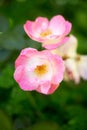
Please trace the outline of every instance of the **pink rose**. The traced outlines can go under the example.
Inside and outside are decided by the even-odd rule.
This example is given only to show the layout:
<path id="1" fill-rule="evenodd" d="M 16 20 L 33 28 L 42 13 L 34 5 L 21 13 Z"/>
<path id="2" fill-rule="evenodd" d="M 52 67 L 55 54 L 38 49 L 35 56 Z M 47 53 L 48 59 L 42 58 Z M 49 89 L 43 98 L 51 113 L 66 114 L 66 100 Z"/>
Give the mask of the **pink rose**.
<path id="1" fill-rule="evenodd" d="M 18 84 L 20 85 L 21 89 L 25 90 L 29 90 L 30 91 L 35 90 L 41 93 L 46 94 L 50 94 L 54 92 L 57 88 L 62 80 L 63 80 L 64 68 L 64 64 L 62 58 L 54 54 L 53 54 L 47 50 L 39 51 L 35 50 L 37 49 L 29 48 L 25 48 L 27 49 L 22 50 L 15 63 L 15 65 L 16 69 L 14 73 L 14 77 Z"/>
<path id="2" fill-rule="evenodd" d="M 24 24 L 24 29 L 27 34 L 30 38 L 34 40 L 42 43 L 42 46 L 46 48 L 47 49 L 54 49 L 63 44 L 68 40 L 68 37 L 66 37 L 69 33 L 71 29 L 71 25 L 72 26 L 70 22 L 66 21 L 63 16 L 59 15 L 56 16 L 54 16 L 49 22 L 48 19 L 44 17 L 40 17 L 36 18 L 35 22 L 29 20 L 25 22 L 27 23 Z"/>

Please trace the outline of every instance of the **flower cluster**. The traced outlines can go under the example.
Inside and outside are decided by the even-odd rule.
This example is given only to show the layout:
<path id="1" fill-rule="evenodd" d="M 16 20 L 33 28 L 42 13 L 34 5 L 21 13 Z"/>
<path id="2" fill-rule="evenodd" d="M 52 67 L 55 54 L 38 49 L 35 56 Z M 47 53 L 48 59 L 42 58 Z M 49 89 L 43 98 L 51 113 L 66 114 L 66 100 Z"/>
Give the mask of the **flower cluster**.
<path id="1" fill-rule="evenodd" d="M 73 35 L 67 36 L 70 33 L 72 25 L 70 22 L 65 20 L 63 16 L 59 15 L 56 16 L 55 16 L 49 21 L 47 18 L 43 17 L 39 17 L 34 21 L 32 21 L 28 20 L 24 25 L 24 29 L 27 34 L 31 39 L 36 41 L 42 44 L 42 48 L 43 46 L 45 49 L 41 51 L 39 51 L 33 48 L 27 48 L 23 49 L 18 57 L 15 62 L 15 67 L 14 78 L 19 85 L 20 85 L 21 89 L 28 91 L 36 90 L 37 91 L 44 94 L 51 94 L 56 90 L 63 79 L 68 80 L 74 80 L 77 84 L 80 80 L 80 77 L 84 78 L 82 79 L 87 79 L 87 71 L 86 66 L 87 58 L 86 56 L 82 56 L 76 53 L 77 44 L 77 40 L 76 39 Z"/>
<path id="2" fill-rule="evenodd" d="M 70 38 L 66 44 L 65 44 L 59 48 L 58 48 L 54 50 L 52 50 L 52 53 L 57 54 L 63 58 L 64 60 L 65 71 L 64 74 L 64 80 L 69 81 L 69 80 L 73 80 L 76 84 L 79 83 L 81 78 L 85 80 L 87 80 L 87 55 L 81 55 L 77 53 L 77 50 L 78 42 L 75 36 L 71 35 L 70 34 Z"/>

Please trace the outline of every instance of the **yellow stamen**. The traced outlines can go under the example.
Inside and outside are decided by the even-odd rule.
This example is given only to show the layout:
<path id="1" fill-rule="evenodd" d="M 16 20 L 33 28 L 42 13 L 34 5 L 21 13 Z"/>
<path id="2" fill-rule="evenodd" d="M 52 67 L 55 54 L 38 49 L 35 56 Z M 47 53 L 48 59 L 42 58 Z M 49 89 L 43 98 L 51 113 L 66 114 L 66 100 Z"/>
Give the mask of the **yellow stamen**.
<path id="1" fill-rule="evenodd" d="M 42 76 L 47 73 L 47 66 L 45 65 L 39 65 L 41 66 L 37 66 L 34 71 L 38 76 Z"/>
<path id="2" fill-rule="evenodd" d="M 40 34 L 42 36 L 40 37 L 45 37 L 53 33 L 49 30 L 47 30 L 45 31 Z"/>

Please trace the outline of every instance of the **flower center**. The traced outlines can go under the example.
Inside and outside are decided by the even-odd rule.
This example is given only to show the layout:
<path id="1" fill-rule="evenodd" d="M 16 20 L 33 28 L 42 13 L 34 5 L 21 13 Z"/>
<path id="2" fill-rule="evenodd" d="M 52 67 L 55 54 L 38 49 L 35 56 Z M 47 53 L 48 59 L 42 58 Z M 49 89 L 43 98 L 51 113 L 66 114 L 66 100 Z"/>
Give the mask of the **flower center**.
<path id="1" fill-rule="evenodd" d="M 40 65 L 39 67 L 39 65 L 35 68 L 34 72 L 39 76 L 42 76 L 47 73 L 47 66 L 45 65 Z"/>
<path id="2" fill-rule="evenodd" d="M 40 34 L 42 36 L 40 37 L 45 37 L 53 33 L 49 30 L 47 30 L 45 31 Z"/>

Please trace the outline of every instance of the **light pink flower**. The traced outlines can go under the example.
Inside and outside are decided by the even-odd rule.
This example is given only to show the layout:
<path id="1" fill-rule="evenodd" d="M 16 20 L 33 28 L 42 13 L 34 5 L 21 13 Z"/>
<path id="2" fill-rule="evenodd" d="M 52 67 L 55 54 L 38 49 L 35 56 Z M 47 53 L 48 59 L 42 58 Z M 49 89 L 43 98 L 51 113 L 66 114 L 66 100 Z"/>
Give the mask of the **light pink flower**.
<path id="1" fill-rule="evenodd" d="M 71 29 L 71 25 L 72 26 L 70 22 L 65 20 L 63 16 L 59 15 L 56 16 L 54 16 L 49 22 L 47 18 L 43 17 L 37 17 L 35 21 L 33 21 L 27 20 L 25 24 L 24 25 L 24 29 L 28 36 L 32 39 L 42 43 L 42 46 L 46 48 L 47 49 L 54 49 L 63 44 L 68 40 L 68 37 L 66 37 L 69 33 Z"/>
<path id="2" fill-rule="evenodd" d="M 57 54 L 63 58 L 65 59 L 69 58 L 73 58 L 76 57 L 77 53 L 76 50 L 77 52 L 77 47 L 78 43 L 77 39 L 74 35 L 70 35 L 69 40 L 64 44 L 56 49 L 52 50 L 51 52 L 55 54 Z"/>
<path id="3" fill-rule="evenodd" d="M 76 37 L 72 35 L 70 35 L 70 37 L 68 41 L 63 45 L 58 48 L 51 51 L 51 52 L 60 56 L 64 59 L 65 71 L 64 76 L 64 80 L 69 81 L 69 80 L 73 80 L 75 83 L 79 83 L 81 78 L 85 80 L 87 80 L 87 55 L 81 55 L 77 54 L 77 48 L 78 42 Z"/>
<path id="4" fill-rule="evenodd" d="M 76 82 L 74 83 L 79 83 L 80 82 L 80 78 L 85 79 L 83 80 L 87 80 L 87 56 L 79 55 L 74 59 L 70 58 L 66 60 L 65 61 L 65 72 L 64 79 L 70 81 L 68 80 L 73 80 Z"/>
<path id="5" fill-rule="evenodd" d="M 56 90 L 60 83 L 63 79 L 64 66 L 62 58 L 49 52 L 48 50 L 38 51 L 35 49 L 31 48 L 27 48 L 23 50 L 22 50 L 15 63 L 16 71 L 15 69 L 14 76 L 15 80 L 17 81 L 21 88 L 21 89 L 25 90 L 29 90 L 30 91 L 35 90 L 41 93 L 46 94 L 50 94 L 54 92 Z"/>

